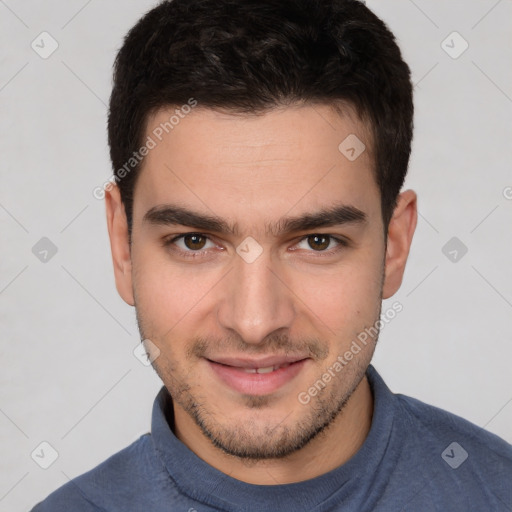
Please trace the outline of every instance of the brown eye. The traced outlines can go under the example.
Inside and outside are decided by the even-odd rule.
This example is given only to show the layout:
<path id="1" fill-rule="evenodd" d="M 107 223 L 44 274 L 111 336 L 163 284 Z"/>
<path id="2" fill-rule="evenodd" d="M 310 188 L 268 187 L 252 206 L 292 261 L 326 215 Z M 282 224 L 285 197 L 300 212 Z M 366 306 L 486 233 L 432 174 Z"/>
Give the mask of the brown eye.
<path id="1" fill-rule="evenodd" d="M 170 250 L 182 256 L 191 257 L 199 257 L 205 254 L 210 249 L 215 248 L 215 244 L 211 241 L 209 237 L 200 233 L 186 233 L 170 239 L 164 240 L 163 245 Z"/>
<path id="2" fill-rule="evenodd" d="M 311 256 L 317 257 L 324 256 L 333 256 L 348 247 L 349 247 L 349 243 L 342 238 L 327 234 L 321 234 L 317 233 L 304 236 L 296 247 L 296 249 L 301 249 L 307 253 L 308 251 Z"/>
<path id="3" fill-rule="evenodd" d="M 323 251 L 329 247 L 331 239 L 331 237 L 326 235 L 310 235 L 306 238 L 308 239 L 308 244 L 313 250 Z"/>
<path id="4" fill-rule="evenodd" d="M 199 250 L 203 249 L 206 243 L 207 238 L 199 234 L 191 234 L 183 236 L 183 241 L 186 247 L 191 250 Z"/>

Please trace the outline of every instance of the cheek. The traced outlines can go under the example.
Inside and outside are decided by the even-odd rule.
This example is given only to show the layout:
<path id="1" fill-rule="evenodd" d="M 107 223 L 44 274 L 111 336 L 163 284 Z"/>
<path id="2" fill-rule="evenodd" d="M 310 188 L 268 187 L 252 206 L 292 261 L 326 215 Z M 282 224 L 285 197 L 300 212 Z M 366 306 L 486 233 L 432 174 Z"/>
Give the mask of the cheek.
<path id="1" fill-rule="evenodd" d="M 146 325 L 150 325 L 161 333 L 163 329 L 170 329 L 182 314 L 183 302 L 180 298 L 182 285 L 179 281 L 176 271 L 157 254 L 155 250 L 134 248 L 132 253 L 133 269 L 133 278 L 137 310 Z"/>
<path id="2" fill-rule="evenodd" d="M 359 326 L 366 322 L 375 320 L 381 301 L 381 289 L 382 269 L 375 258 L 369 260 L 358 256 L 359 261 L 337 267 L 333 267 L 332 270 L 325 269 L 320 273 L 309 275 L 296 273 L 292 287 L 300 298 L 306 311 L 309 310 L 328 327 L 337 333 Z"/>
<path id="3" fill-rule="evenodd" d="M 197 321 L 197 317 L 208 302 L 208 293 L 218 280 L 217 274 L 211 270 L 198 271 L 193 265 L 173 265 L 165 255 L 165 251 L 151 248 L 149 243 L 145 248 L 136 250 L 132 252 L 133 270 L 133 277 L 137 308 L 142 321 L 153 330 L 155 335 L 161 335 L 167 332 L 171 337 L 181 330 L 185 329 L 189 322 Z"/>

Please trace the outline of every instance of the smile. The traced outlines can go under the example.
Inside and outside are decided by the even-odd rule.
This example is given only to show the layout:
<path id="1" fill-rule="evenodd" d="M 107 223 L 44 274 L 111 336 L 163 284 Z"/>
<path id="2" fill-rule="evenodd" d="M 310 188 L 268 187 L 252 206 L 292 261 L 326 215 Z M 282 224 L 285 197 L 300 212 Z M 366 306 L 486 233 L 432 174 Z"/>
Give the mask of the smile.
<path id="1" fill-rule="evenodd" d="M 271 361 L 267 360 L 258 362 L 245 360 L 231 359 L 215 360 L 205 359 L 212 372 L 212 377 L 228 388 L 242 394 L 259 395 L 263 395 L 272 393 L 278 390 L 294 379 L 304 368 L 309 358 L 297 358 L 289 360 Z"/>

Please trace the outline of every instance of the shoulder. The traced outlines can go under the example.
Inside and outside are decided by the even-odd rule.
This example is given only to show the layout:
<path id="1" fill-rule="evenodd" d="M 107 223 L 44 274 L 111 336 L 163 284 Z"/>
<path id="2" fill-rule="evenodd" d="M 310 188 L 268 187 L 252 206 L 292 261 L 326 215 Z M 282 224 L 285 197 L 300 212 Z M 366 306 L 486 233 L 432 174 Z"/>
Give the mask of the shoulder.
<path id="1" fill-rule="evenodd" d="M 400 394 L 396 394 L 401 415 L 406 427 L 412 428 L 414 432 L 424 434 L 427 439 L 445 441 L 451 439 L 456 443 L 458 439 L 466 443 L 467 448 L 471 450 L 473 457 L 482 461 L 496 459 L 512 470 L 512 445 L 498 436 L 471 422 L 455 414 L 408 396 Z"/>
<path id="2" fill-rule="evenodd" d="M 151 434 L 145 434 L 130 445 L 116 453 L 94 468 L 68 482 L 53 492 L 45 499 L 34 507 L 31 512 L 56 512 L 73 510 L 73 512 L 102 512 L 110 509 L 114 502 L 118 508 L 121 501 L 126 499 L 128 502 L 142 490 L 147 491 L 150 486 L 150 480 L 155 478 L 160 468 L 158 460 L 153 456 Z"/>
<path id="3" fill-rule="evenodd" d="M 430 405 L 408 396 L 397 394 L 400 428 L 404 448 L 421 467 L 414 472 L 435 482 L 437 488 L 454 489 L 458 488 L 468 502 L 468 510 L 475 510 L 470 507 L 471 502 L 495 503 L 498 508 L 500 502 L 508 502 L 512 500 L 512 445 L 498 436 L 461 417 L 440 408 Z"/>
<path id="4" fill-rule="evenodd" d="M 512 446 L 503 439 L 461 417 L 442 409 L 405 395 L 393 393 L 393 409 L 391 433 L 386 443 L 383 470 L 386 474 L 386 484 L 380 499 L 384 505 L 383 510 L 391 510 L 400 503 L 400 510 L 472 511 L 503 510 L 503 504 L 512 503 Z"/>

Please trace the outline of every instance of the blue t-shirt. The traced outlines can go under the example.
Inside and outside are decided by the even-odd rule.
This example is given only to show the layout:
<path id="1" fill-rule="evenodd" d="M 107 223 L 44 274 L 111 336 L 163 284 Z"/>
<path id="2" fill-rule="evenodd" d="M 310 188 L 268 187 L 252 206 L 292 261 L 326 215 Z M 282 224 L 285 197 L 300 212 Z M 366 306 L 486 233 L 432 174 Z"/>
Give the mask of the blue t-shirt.
<path id="1" fill-rule="evenodd" d="M 343 465 L 311 480 L 283 485 L 255 485 L 236 480 L 207 464 L 177 439 L 172 430 L 172 400 L 164 386 L 158 394 L 153 406 L 151 431 L 95 468 L 65 484 L 33 508 L 32 512 L 207 512 L 215 511 L 238 512 L 329 512 L 333 511 L 356 512 L 374 511 L 389 512 L 472 512 L 512 512 L 512 446 L 500 438 L 457 416 L 409 397 L 391 392 L 374 367 L 370 364 L 367 373 L 374 399 L 374 411 L 369 434 L 356 454 Z"/>

